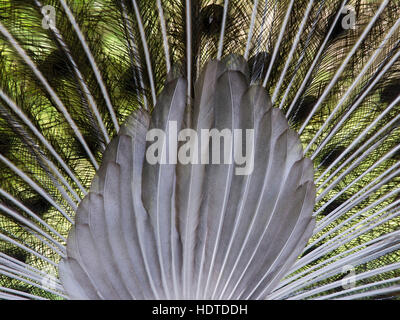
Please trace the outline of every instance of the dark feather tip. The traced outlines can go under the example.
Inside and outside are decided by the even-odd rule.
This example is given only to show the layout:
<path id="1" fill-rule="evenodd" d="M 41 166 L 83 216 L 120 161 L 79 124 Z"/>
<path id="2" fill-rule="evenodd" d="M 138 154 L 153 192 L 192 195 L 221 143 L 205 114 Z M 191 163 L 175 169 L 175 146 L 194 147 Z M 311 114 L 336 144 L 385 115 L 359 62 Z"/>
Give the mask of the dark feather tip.
<path id="1" fill-rule="evenodd" d="M 140 71 L 137 67 L 132 67 L 123 73 L 120 79 L 120 85 L 122 90 L 128 93 L 132 94 L 136 94 L 138 90 L 143 90 L 140 86 L 140 81 L 139 77 Z"/>
<path id="2" fill-rule="evenodd" d="M 250 73 L 251 80 L 254 81 L 265 78 L 267 72 L 271 57 L 269 53 L 267 52 L 259 52 L 259 53 L 255 55 L 248 60 L 248 62 Z"/>
<path id="3" fill-rule="evenodd" d="M 46 77 L 51 80 L 61 78 L 66 79 L 64 78 L 71 75 L 71 70 L 65 57 L 60 51 L 56 50 L 51 53 L 39 63 L 39 68 L 42 73 L 46 74 Z"/>
<path id="4" fill-rule="evenodd" d="M 318 245 L 313 245 L 313 246 L 303 252 L 303 254 L 299 257 L 301 258 L 309 254 L 315 250 L 320 246 Z"/>
<path id="5" fill-rule="evenodd" d="M 223 14 L 224 8 L 220 5 L 212 4 L 203 8 L 200 13 L 200 17 L 201 29 L 202 33 L 203 33 L 209 36 L 219 34 L 221 27 L 223 18 Z"/>
<path id="6" fill-rule="evenodd" d="M 0 154 L 4 156 L 7 156 L 12 146 L 12 140 L 6 133 L 2 132 L 0 132 Z"/>

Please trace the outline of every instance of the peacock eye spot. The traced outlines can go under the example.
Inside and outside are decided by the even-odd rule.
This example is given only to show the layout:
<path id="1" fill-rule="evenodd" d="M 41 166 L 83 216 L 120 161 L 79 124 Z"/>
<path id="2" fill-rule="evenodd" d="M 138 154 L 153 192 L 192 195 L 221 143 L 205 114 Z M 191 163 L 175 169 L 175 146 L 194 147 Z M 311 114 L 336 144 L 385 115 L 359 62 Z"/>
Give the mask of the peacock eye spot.
<path id="1" fill-rule="evenodd" d="M 308 95 L 301 99 L 296 104 L 293 110 L 291 118 L 291 121 L 296 124 L 301 123 L 306 119 L 313 109 L 317 101 L 318 100 L 316 96 L 312 95 Z"/>
<path id="2" fill-rule="evenodd" d="M 35 195 L 35 196 L 28 198 L 24 201 L 25 206 L 31 210 L 31 211 L 40 216 L 42 216 L 51 209 L 51 205 L 49 202 L 39 195 Z"/>
<path id="3" fill-rule="evenodd" d="M 212 4 L 203 8 L 200 13 L 201 27 L 201 31 L 205 34 L 211 36 L 209 35 L 214 35 L 219 33 L 222 24 L 223 16 L 223 7 L 220 5 Z"/>
<path id="4" fill-rule="evenodd" d="M 394 153 L 392 157 L 393 160 L 400 161 L 400 150 L 398 150 L 395 152 Z M 400 142 L 398 142 L 397 145 L 400 145 Z"/>
<path id="5" fill-rule="evenodd" d="M 18 249 L 6 248 L 3 253 L 21 262 L 25 263 L 28 255 L 27 252 L 21 249 Z"/>
<path id="6" fill-rule="evenodd" d="M 343 204 L 345 201 L 344 199 L 340 198 L 333 200 L 330 204 L 326 206 L 326 208 L 322 211 L 321 215 L 326 216 L 328 215 Z"/>
<path id="7" fill-rule="evenodd" d="M 320 164 L 322 166 L 327 167 L 331 165 L 345 150 L 346 148 L 342 146 L 333 146 L 335 147 L 331 148 L 323 154 Z"/>
<path id="8" fill-rule="evenodd" d="M 398 194 L 395 198 L 393 202 L 396 202 L 400 200 L 400 194 Z M 393 208 L 397 209 L 400 209 L 400 204 L 398 204 Z"/>
<path id="9" fill-rule="evenodd" d="M 69 66 L 67 61 L 64 55 L 60 52 L 56 50 L 51 53 L 39 63 L 39 68 L 41 71 L 46 73 L 49 77 L 54 79 L 59 78 L 64 78 L 69 75 L 71 74 Z"/>
<path id="10" fill-rule="evenodd" d="M 391 104 L 399 95 L 400 93 L 400 79 L 396 79 L 391 81 L 383 88 L 383 89 L 380 94 L 380 101 L 383 103 Z"/>
<path id="11" fill-rule="evenodd" d="M 104 148 L 104 142 L 99 138 L 99 134 L 96 132 L 89 133 L 89 132 L 83 134 L 83 138 L 85 141 L 88 147 L 98 160 L 100 160 L 100 156 Z M 74 145 L 75 152 L 78 158 L 86 158 L 87 156 L 87 152 L 80 141 L 76 138 Z"/>
<path id="12" fill-rule="evenodd" d="M 132 67 L 127 70 L 121 75 L 120 82 L 121 90 L 128 93 L 136 93 L 138 89 L 139 90 L 143 90 L 140 86 L 140 81 L 139 76 L 141 71 L 136 67 Z"/>
<path id="13" fill-rule="evenodd" d="M 12 146 L 12 140 L 7 133 L 1 132 L 0 130 L 0 154 L 6 156 L 10 150 Z"/>

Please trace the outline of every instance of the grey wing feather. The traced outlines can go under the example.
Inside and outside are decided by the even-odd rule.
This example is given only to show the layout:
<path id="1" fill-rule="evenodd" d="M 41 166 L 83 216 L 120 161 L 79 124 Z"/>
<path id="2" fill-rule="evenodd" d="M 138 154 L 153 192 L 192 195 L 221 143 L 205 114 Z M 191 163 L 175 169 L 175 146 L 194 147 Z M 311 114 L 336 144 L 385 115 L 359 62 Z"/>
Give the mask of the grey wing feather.
<path id="1" fill-rule="evenodd" d="M 150 129 L 161 129 L 165 133 L 162 150 L 163 156 L 165 156 L 166 163 L 158 163 L 154 165 L 146 162 L 143 169 L 143 186 L 142 197 L 144 206 L 151 218 L 156 240 L 162 283 L 166 298 L 170 299 L 174 297 L 172 294 L 174 285 L 170 276 L 172 269 L 172 264 L 175 264 L 175 269 L 180 269 L 177 260 L 173 261 L 172 247 L 178 247 L 176 232 L 177 231 L 174 225 L 176 220 L 175 212 L 172 209 L 172 203 L 171 199 L 175 197 L 173 186 L 175 182 L 175 161 L 170 153 L 175 153 L 174 140 L 174 135 L 181 129 L 186 103 L 187 86 L 186 82 L 183 78 L 179 78 L 168 83 L 160 97 L 153 113 Z M 169 132 L 169 126 L 174 126 L 173 132 Z M 170 155 L 173 163 L 169 163 Z"/>
<path id="2" fill-rule="evenodd" d="M 248 69 L 243 59 L 230 56 L 224 62 L 212 61 L 206 66 L 195 87 L 195 99 L 191 107 L 186 105 L 187 85 L 183 78 L 175 78 L 167 83 L 150 120 L 147 114 L 139 111 L 132 116 L 106 149 L 103 162 L 93 182 L 91 191 L 78 207 L 76 223 L 69 237 L 67 256 L 60 265 L 61 278 L 70 297 L 96 299 L 186 299 L 191 298 L 214 299 L 266 299 L 290 268 L 310 237 L 315 222 L 311 215 L 315 199 L 312 161 L 304 158 L 299 136 L 290 129 L 282 111 L 272 108 L 270 99 L 263 87 L 249 85 Z M 230 130 L 232 136 L 230 152 L 220 158 L 221 164 L 168 163 L 171 143 L 168 128 L 172 121 L 176 123 L 177 132 L 189 122 L 190 128 L 199 132 L 204 129 Z M 166 163 L 148 163 L 145 152 L 150 144 L 145 141 L 149 129 L 160 129 L 167 133 L 163 142 Z M 235 151 L 240 144 L 242 153 L 249 150 L 254 169 L 246 175 L 236 175 Z M 226 141 L 222 141 L 218 149 L 198 143 L 199 162 L 211 150 L 209 162 L 218 150 L 223 155 Z M 242 142 L 233 134 L 235 129 L 242 129 Z M 247 142 L 246 130 L 253 130 L 254 138 Z"/>

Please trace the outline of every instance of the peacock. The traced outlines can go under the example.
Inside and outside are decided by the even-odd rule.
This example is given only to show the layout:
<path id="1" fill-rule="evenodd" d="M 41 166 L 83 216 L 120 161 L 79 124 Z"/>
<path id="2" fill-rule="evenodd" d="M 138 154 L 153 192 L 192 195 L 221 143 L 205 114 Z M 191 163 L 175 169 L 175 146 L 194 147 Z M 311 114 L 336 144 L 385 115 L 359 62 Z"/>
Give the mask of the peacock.
<path id="1" fill-rule="evenodd" d="M 392 0 L 0 0 L 0 299 L 181 299 L 185 300 L 306 299 L 399 299 L 400 288 L 400 1 Z"/>

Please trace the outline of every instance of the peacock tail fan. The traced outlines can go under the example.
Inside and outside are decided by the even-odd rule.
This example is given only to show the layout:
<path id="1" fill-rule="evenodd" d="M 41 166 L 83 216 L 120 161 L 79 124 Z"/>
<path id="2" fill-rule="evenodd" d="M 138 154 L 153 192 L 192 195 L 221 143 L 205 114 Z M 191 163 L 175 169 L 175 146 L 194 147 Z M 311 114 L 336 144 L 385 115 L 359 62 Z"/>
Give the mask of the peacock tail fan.
<path id="1" fill-rule="evenodd" d="M 0 299 L 397 299 L 400 293 L 400 2 L 396 0 L 86 0 L 0 0 Z M 224 132 L 224 143 L 216 146 L 197 143 L 196 134 Z M 224 163 L 211 162 L 222 152 Z"/>

